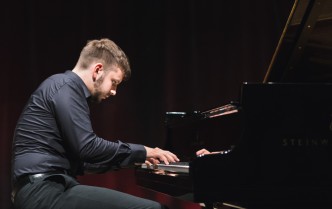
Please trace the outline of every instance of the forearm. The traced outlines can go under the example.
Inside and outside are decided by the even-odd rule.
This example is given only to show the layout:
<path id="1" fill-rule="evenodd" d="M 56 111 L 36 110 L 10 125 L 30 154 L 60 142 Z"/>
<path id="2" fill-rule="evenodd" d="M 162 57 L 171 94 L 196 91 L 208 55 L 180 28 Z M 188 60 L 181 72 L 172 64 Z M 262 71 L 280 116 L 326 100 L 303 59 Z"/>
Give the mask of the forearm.
<path id="1" fill-rule="evenodd" d="M 141 163 L 145 162 L 146 158 L 146 150 L 144 146 L 143 145 L 128 143 L 127 144 L 130 149 L 130 154 L 126 156 L 124 155 L 125 153 L 118 152 L 114 158 L 115 159 L 110 162 L 100 163 L 89 163 L 85 162 L 84 165 L 84 173 L 104 173 L 112 170 L 116 170 L 120 168 L 125 168 L 131 167 L 135 165 L 135 163 Z"/>

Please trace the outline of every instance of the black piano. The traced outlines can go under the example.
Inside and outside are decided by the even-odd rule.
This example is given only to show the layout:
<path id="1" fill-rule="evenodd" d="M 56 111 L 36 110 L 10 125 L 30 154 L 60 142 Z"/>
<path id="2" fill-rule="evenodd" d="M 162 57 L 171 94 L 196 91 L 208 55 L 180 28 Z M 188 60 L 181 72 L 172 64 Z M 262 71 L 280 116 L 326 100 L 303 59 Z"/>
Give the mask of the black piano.
<path id="1" fill-rule="evenodd" d="M 181 198 L 188 198 L 195 202 L 205 203 L 206 207 L 212 207 L 217 203 L 229 203 L 236 206 L 250 209 L 261 208 L 332 208 L 332 60 L 332 1 L 306 0 L 295 1 L 263 82 L 261 83 L 242 83 L 239 100 L 208 110 L 189 112 L 166 112 L 166 120 L 167 140 L 164 148 L 170 150 L 179 155 L 181 160 L 186 162 L 184 168 L 180 166 L 170 170 L 163 166 L 141 166 L 136 169 L 136 180 L 139 185 Z M 217 153 L 200 156 L 195 156 L 195 151 L 204 148 Z"/>

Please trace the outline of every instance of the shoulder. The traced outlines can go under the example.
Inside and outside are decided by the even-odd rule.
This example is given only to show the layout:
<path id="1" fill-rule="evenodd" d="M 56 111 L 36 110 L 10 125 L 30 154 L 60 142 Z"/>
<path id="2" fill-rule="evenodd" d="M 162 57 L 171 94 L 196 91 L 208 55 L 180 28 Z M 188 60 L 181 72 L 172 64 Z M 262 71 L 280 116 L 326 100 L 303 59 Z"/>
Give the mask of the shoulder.
<path id="1" fill-rule="evenodd" d="M 53 96 L 67 92 L 75 92 L 75 94 L 79 94 L 83 97 L 88 97 L 89 93 L 84 83 L 81 79 L 81 78 L 71 71 L 67 71 L 64 73 L 56 74 L 49 77 L 40 85 L 39 89 L 43 91 L 45 91 L 49 98 L 52 98 Z"/>

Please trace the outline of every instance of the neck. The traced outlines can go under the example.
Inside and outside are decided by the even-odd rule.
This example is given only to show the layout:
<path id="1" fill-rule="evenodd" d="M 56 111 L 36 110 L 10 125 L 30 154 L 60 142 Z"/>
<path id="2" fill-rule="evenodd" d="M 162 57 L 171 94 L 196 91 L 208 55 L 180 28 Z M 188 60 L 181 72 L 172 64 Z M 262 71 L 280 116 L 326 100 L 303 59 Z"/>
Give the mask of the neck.
<path id="1" fill-rule="evenodd" d="M 93 84 L 91 72 L 87 69 L 80 69 L 76 67 L 71 71 L 73 72 L 79 76 L 83 81 L 91 93 L 93 90 Z"/>

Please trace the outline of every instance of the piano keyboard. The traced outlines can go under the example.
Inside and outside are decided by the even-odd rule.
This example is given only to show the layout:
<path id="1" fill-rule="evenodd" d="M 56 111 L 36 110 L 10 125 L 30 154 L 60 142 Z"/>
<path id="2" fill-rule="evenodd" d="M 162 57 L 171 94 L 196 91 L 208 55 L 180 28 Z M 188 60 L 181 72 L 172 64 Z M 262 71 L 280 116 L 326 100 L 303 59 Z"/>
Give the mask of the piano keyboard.
<path id="1" fill-rule="evenodd" d="M 154 165 L 142 164 L 141 167 L 142 168 L 148 169 L 161 170 L 168 172 L 179 173 L 189 173 L 189 162 L 174 162 L 176 163 L 171 163 L 167 165 L 163 163 L 156 164 Z"/>

